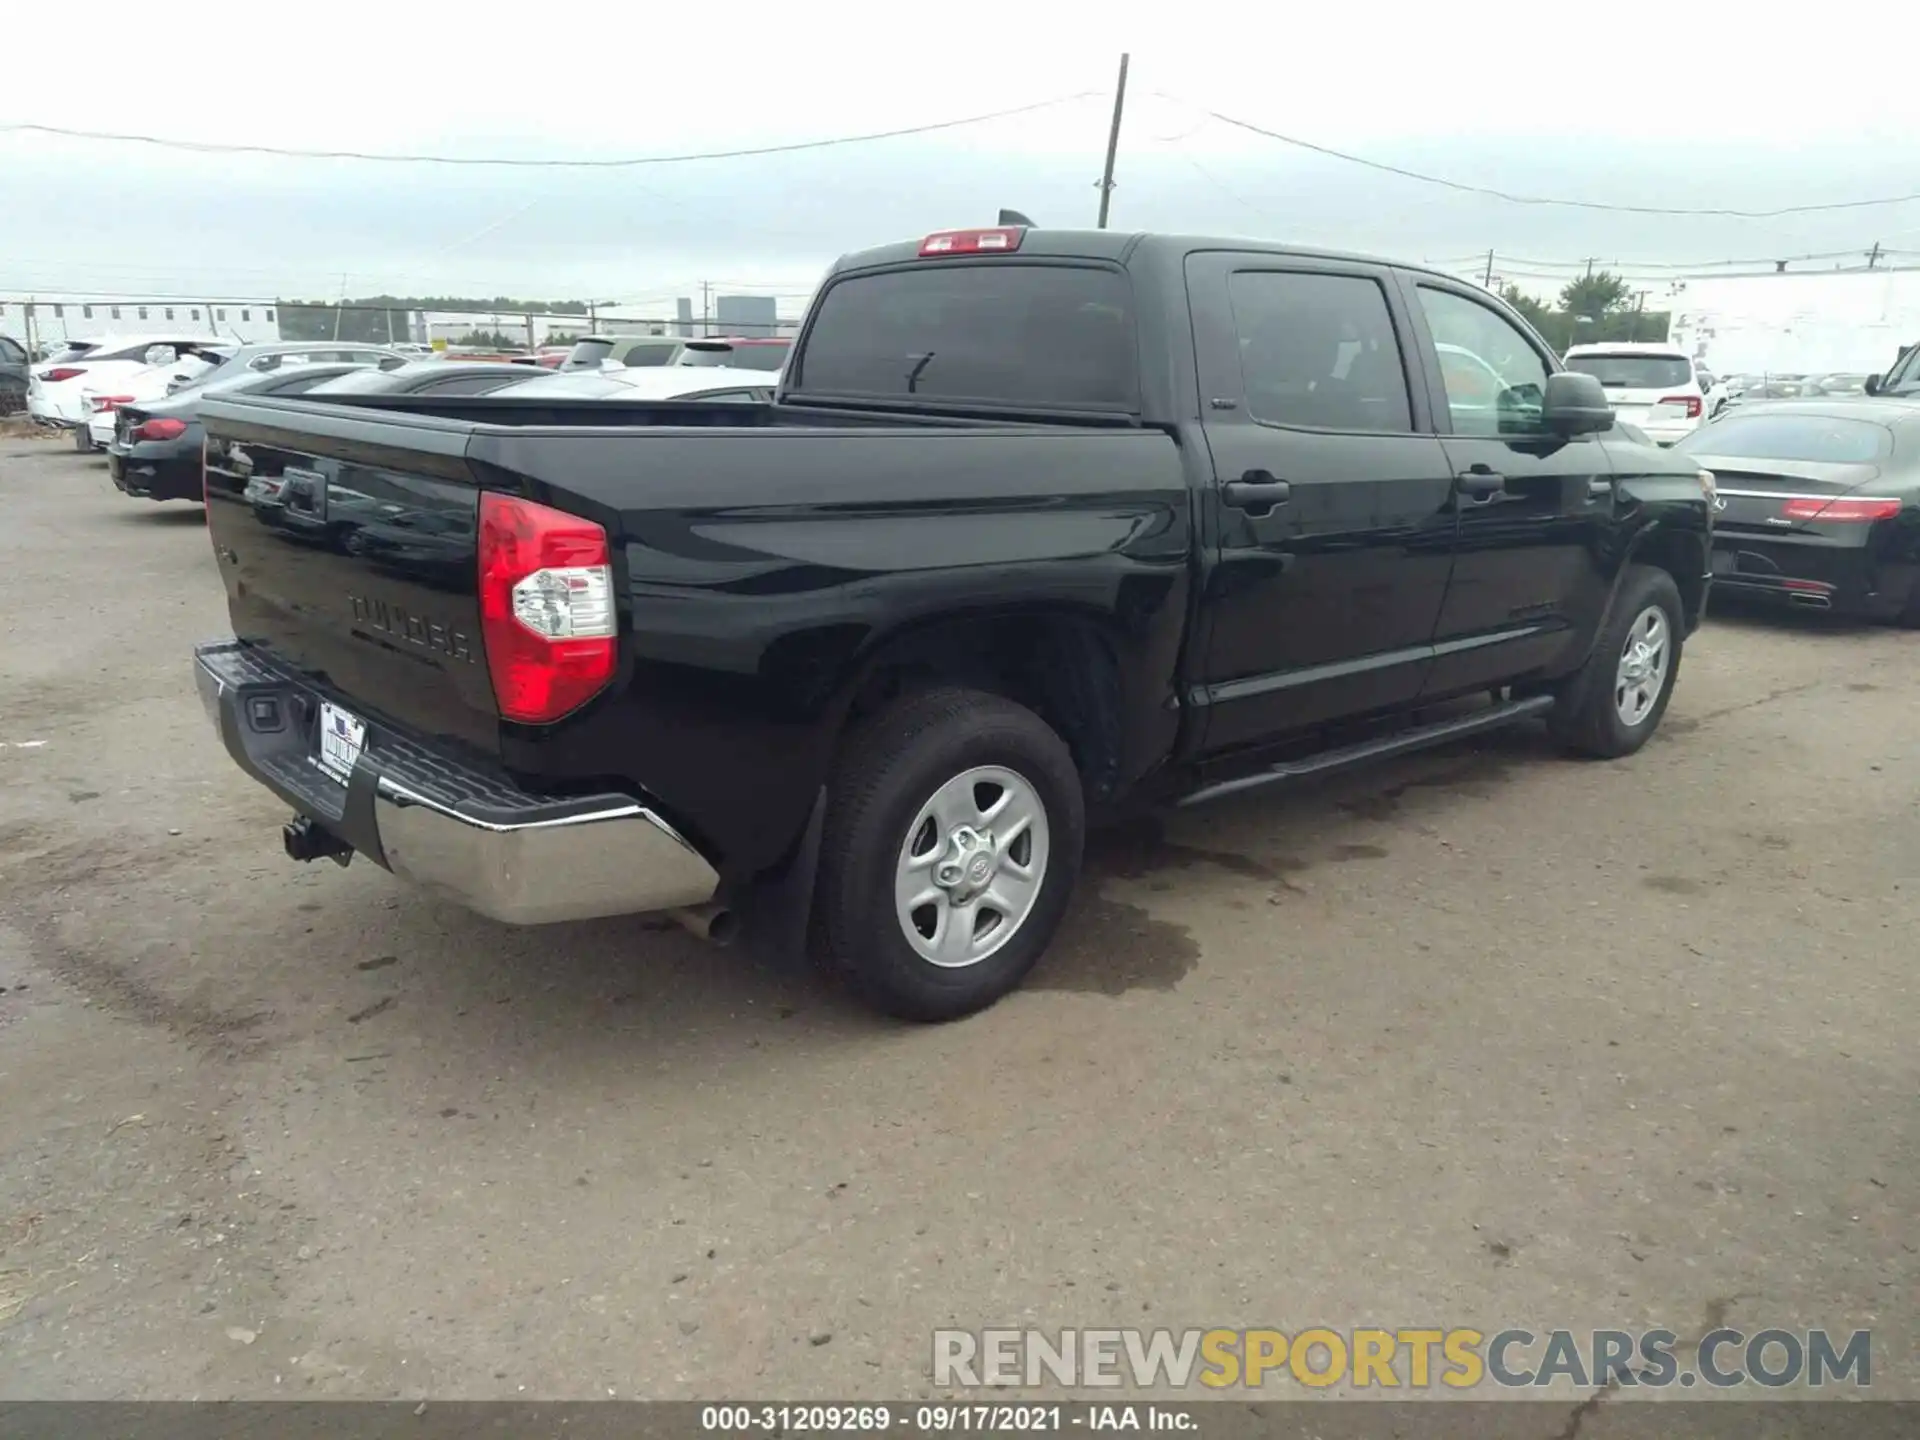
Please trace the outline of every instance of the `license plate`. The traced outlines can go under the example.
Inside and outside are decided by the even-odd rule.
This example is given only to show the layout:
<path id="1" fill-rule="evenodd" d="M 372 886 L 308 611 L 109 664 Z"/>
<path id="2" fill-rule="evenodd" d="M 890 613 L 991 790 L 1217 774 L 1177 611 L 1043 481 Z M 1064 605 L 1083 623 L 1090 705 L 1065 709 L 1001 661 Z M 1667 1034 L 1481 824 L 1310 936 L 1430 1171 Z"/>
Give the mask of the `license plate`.
<path id="1" fill-rule="evenodd" d="M 320 707 L 318 764 L 322 771 L 343 785 L 347 783 L 364 748 L 366 729 L 364 721 L 330 702 L 322 701 Z"/>
<path id="2" fill-rule="evenodd" d="M 1717 576 L 1732 573 L 1737 570 L 1737 557 L 1734 552 L 1726 550 L 1714 550 L 1711 559 L 1711 573 Z"/>

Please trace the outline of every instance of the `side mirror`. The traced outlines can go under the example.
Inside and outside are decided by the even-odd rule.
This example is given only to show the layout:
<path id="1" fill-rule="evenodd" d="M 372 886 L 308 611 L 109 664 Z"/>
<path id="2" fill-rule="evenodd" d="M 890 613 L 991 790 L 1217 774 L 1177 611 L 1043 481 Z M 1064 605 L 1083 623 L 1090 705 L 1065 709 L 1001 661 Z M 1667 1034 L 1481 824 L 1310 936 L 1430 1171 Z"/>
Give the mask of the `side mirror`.
<path id="1" fill-rule="evenodd" d="M 1864 383 L 1865 393 L 1871 396 L 1879 394 L 1883 376 L 1877 373 L 1868 375 Z"/>
<path id="2" fill-rule="evenodd" d="M 1614 426 L 1614 414 L 1603 387 L 1596 377 L 1580 372 L 1564 371 L 1548 375 L 1542 405 L 1541 421 L 1549 431 L 1568 437 L 1604 431 Z"/>

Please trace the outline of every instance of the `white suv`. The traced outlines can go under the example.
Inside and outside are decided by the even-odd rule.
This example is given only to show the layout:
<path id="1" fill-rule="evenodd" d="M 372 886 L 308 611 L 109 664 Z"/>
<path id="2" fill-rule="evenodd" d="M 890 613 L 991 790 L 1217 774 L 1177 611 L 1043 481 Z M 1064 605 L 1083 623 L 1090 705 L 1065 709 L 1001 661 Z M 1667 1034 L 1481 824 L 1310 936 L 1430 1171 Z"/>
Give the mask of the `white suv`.
<path id="1" fill-rule="evenodd" d="M 1563 357 L 1566 368 L 1599 378 L 1618 420 L 1638 427 L 1659 444 L 1667 447 L 1687 437 L 1710 417 L 1708 397 L 1692 357 L 1670 344 L 1612 343 L 1570 346 Z"/>

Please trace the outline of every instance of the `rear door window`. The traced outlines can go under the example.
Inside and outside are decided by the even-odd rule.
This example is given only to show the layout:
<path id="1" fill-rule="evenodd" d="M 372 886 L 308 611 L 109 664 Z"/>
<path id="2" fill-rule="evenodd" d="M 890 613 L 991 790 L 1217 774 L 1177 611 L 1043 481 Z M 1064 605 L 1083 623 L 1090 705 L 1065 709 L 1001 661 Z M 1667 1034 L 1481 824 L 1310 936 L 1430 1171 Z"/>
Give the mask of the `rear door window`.
<path id="1" fill-rule="evenodd" d="M 1131 287 L 1119 271 L 1084 266 L 994 263 L 938 264 L 852 276 L 836 281 L 823 296 L 797 363 L 796 389 L 820 395 L 969 402 L 1023 409 L 1134 410 L 1140 394 Z"/>
<path id="2" fill-rule="evenodd" d="M 1256 420 L 1287 426 L 1349 432 L 1407 433 L 1412 429 L 1409 393 L 1402 356 L 1383 289 L 1375 279 L 1359 276 L 1273 270 L 1239 271 L 1230 278 L 1229 292 L 1249 413 Z"/>

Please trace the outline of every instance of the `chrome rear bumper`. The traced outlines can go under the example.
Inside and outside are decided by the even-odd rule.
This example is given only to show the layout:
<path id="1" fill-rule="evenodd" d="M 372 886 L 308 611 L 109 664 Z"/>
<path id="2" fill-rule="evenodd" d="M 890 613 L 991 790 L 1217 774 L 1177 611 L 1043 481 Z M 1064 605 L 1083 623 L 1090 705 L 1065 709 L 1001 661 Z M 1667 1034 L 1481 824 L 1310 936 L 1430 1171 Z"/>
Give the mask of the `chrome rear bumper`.
<path id="1" fill-rule="evenodd" d="M 712 900 L 720 884 L 716 869 L 658 813 L 630 795 L 556 798 L 528 793 L 504 775 L 369 719 L 365 745 L 349 782 L 343 787 L 315 764 L 315 723 L 321 691 L 252 648 L 229 640 L 195 648 L 198 690 L 226 750 L 241 768 L 300 813 L 396 875 L 501 922 L 524 925 L 698 906 Z"/>

